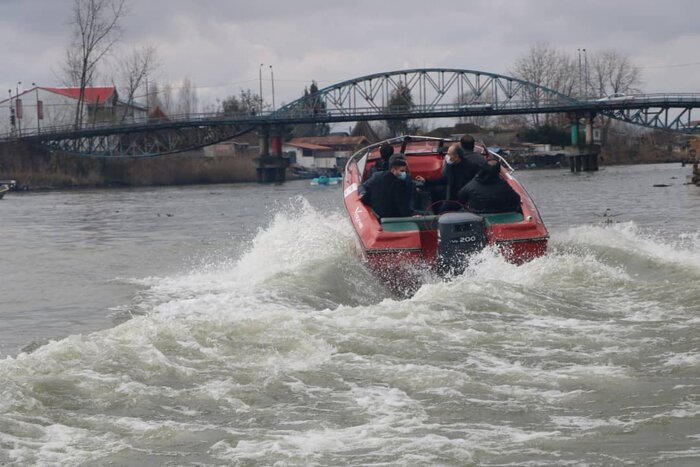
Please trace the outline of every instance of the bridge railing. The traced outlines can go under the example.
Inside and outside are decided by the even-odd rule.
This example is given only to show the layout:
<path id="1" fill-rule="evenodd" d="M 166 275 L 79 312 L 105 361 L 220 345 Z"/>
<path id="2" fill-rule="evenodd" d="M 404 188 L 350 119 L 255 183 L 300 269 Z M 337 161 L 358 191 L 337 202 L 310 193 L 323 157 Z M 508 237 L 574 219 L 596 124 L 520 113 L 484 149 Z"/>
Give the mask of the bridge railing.
<path id="1" fill-rule="evenodd" d="M 640 102 L 657 103 L 684 102 L 695 103 L 700 102 L 700 93 L 646 93 L 644 94 L 630 94 L 607 96 L 596 98 L 591 98 L 581 102 L 591 103 L 600 102 L 617 102 L 629 100 L 632 100 Z"/>

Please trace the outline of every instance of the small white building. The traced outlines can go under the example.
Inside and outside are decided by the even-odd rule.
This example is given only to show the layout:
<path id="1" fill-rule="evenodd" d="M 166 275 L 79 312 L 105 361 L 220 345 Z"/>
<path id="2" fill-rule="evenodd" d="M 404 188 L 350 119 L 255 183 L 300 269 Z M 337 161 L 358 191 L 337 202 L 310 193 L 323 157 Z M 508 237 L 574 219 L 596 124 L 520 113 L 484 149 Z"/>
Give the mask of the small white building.
<path id="1" fill-rule="evenodd" d="M 282 145 L 282 151 L 287 154 L 292 153 L 291 160 L 298 166 L 313 170 L 323 170 L 336 168 L 336 163 L 335 152 L 329 147 L 311 143 L 299 142 L 289 142 Z"/>
<path id="2" fill-rule="evenodd" d="M 347 158 L 358 149 L 370 143 L 365 136 L 331 135 L 326 136 L 306 137 L 296 137 L 283 144 L 283 151 L 287 153 L 293 153 L 296 160 L 296 165 L 310 169 L 325 172 L 342 170 Z"/>
<path id="3" fill-rule="evenodd" d="M 70 126 L 75 122 L 75 118 L 80 89 L 76 87 L 63 88 L 47 87 L 33 87 L 0 102 L 0 136 L 18 136 L 36 133 L 44 129 Z M 147 109 L 137 105 L 128 105 L 119 100 L 116 88 L 112 87 L 89 87 L 84 90 L 83 125 L 108 123 L 131 122 L 147 119 Z"/>

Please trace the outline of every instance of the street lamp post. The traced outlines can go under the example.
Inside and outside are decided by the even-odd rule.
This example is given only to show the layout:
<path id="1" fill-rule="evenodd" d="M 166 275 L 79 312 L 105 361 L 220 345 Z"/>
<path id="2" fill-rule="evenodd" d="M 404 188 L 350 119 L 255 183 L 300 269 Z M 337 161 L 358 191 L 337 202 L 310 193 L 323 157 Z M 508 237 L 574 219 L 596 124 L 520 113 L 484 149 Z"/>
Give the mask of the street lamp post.
<path id="1" fill-rule="evenodd" d="M 20 138 L 22 134 L 21 121 L 22 113 L 21 102 L 19 98 L 19 85 L 21 85 L 21 81 L 18 81 L 16 87 L 15 105 L 16 107 L 16 116 L 18 127 L 18 131 Z"/>
<path id="2" fill-rule="evenodd" d="M 581 57 L 581 48 L 577 48 L 578 54 L 578 75 L 579 73 L 578 82 L 579 98 L 581 97 L 582 93 L 582 78 Z"/>
<path id="3" fill-rule="evenodd" d="M 11 89 L 8 89 L 8 94 L 9 98 L 8 100 L 10 115 L 10 131 L 11 137 L 14 137 L 15 129 L 16 124 L 15 109 L 13 106 Z"/>
<path id="4" fill-rule="evenodd" d="M 585 88 L 585 93 L 588 98 L 589 95 L 589 89 L 590 83 L 588 70 L 587 57 L 586 49 L 584 47 L 583 51 L 584 57 L 584 66 Z"/>
<path id="5" fill-rule="evenodd" d="M 262 87 L 262 71 L 261 71 L 264 64 L 262 62 L 259 67 L 259 110 L 261 115 L 262 113 L 263 106 Z"/>
<path id="6" fill-rule="evenodd" d="M 40 122 L 42 115 L 42 109 L 40 109 L 40 104 L 39 97 L 38 88 L 35 82 L 31 83 L 33 84 L 31 85 L 35 87 L 36 103 L 36 107 L 37 127 L 37 133 L 40 133 L 41 129 L 40 128 Z"/>
<path id="7" fill-rule="evenodd" d="M 273 66 L 269 64 L 271 78 L 271 82 L 272 100 L 272 110 L 274 113 L 275 109 L 275 96 L 274 81 Z"/>

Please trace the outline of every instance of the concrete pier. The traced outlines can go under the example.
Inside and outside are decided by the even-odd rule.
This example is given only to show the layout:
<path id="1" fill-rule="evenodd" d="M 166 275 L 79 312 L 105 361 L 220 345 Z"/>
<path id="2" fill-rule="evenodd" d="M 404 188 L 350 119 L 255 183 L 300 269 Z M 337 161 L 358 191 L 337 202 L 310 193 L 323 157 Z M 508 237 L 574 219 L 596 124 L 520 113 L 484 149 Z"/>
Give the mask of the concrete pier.
<path id="1" fill-rule="evenodd" d="M 599 170 L 599 162 L 600 146 L 596 145 L 587 145 L 585 146 L 570 146 L 565 148 L 565 153 L 567 160 L 568 158 L 571 172 L 582 172 L 595 171 Z"/>
<path id="2" fill-rule="evenodd" d="M 271 136 L 271 129 L 265 125 L 259 133 L 260 145 L 260 154 L 256 161 L 257 166 L 256 170 L 257 174 L 257 181 L 260 183 L 283 183 L 286 179 L 286 170 L 289 165 L 289 159 L 282 157 L 281 147 L 282 145 L 282 138 L 280 130 L 276 129 L 272 129 L 273 134 Z"/>

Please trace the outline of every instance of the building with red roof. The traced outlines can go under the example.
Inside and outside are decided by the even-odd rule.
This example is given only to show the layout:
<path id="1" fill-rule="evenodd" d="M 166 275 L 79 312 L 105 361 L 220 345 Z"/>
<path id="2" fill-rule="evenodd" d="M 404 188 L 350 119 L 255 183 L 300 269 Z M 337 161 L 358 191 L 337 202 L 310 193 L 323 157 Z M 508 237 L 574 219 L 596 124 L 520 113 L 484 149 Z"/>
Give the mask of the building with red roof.
<path id="1" fill-rule="evenodd" d="M 292 163 L 298 166 L 320 172 L 335 172 L 340 170 L 349 156 L 358 149 L 369 144 L 368 139 L 363 136 L 329 135 L 328 136 L 306 137 L 296 137 L 283 144 L 283 151 L 289 156 Z"/>
<path id="2" fill-rule="evenodd" d="M 13 135 L 30 134 L 51 128 L 70 126 L 74 124 L 80 92 L 80 87 L 51 87 L 37 86 L 14 94 L 11 89 L 7 99 L 0 101 L 0 135 Z M 140 121 L 147 119 L 147 109 L 141 106 L 120 101 L 116 88 L 112 86 L 106 87 L 89 87 L 84 89 L 83 125 Z"/>

